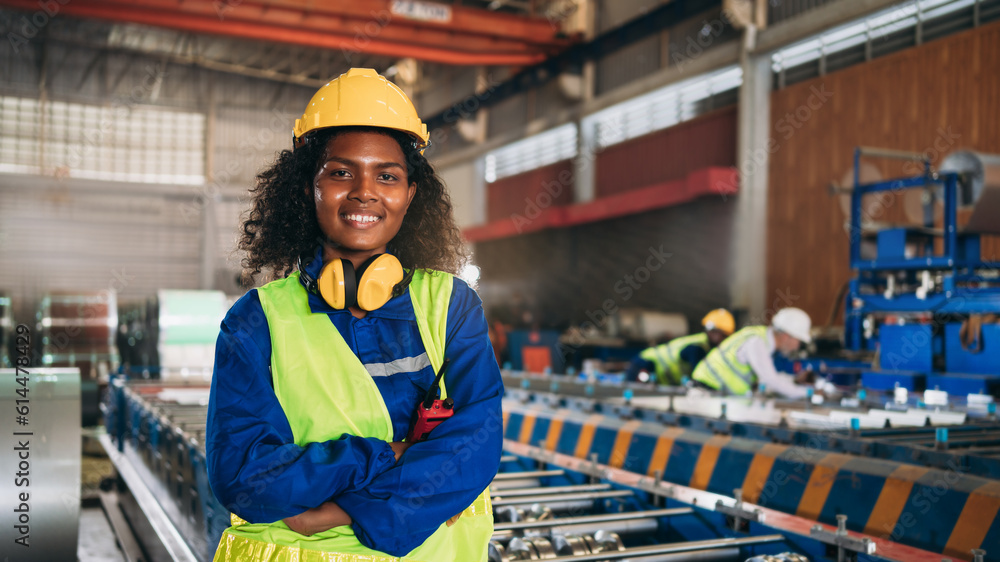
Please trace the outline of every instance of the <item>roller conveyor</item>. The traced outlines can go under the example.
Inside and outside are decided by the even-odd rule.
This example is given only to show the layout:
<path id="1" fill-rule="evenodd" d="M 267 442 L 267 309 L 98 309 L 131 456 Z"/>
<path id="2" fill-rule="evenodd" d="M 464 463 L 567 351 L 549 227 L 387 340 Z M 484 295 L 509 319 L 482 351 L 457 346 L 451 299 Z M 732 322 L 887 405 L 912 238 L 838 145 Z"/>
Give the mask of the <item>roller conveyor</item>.
<path id="1" fill-rule="evenodd" d="M 923 396 L 939 405 L 916 404 L 916 395 L 866 393 L 825 404 L 764 399 L 760 396 L 724 397 L 673 389 L 663 395 L 638 397 L 630 384 L 559 380 L 557 376 L 505 373 L 505 436 L 509 441 L 605 464 L 639 474 L 657 475 L 658 480 L 726 495 L 743 488 L 747 501 L 835 525 L 840 514 L 848 516 L 848 530 L 883 536 L 955 559 L 970 559 L 971 549 L 1000 544 L 1000 445 L 993 442 L 1000 430 L 991 398 L 973 394 L 957 402 L 934 390 Z M 805 425 L 795 421 L 810 418 L 826 420 L 825 424 Z M 587 398 L 587 385 L 605 398 Z M 559 394 L 548 391 L 558 384 Z"/>
<path id="2" fill-rule="evenodd" d="M 941 560 L 938 555 L 879 539 L 859 539 L 855 532 L 824 531 L 831 536 L 814 534 L 815 522 L 736 501 L 730 497 L 663 482 L 606 464 L 591 454 L 584 460 L 508 439 L 500 470 L 491 488 L 495 522 L 490 562 L 518 560 L 611 561 L 725 560 L 744 561 L 756 556 L 791 555 L 780 560 L 836 560 L 837 547 L 859 560 Z M 145 383 L 125 384 L 113 383 L 105 411 L 116 464 L 127 463 L 133 485 L 147 488 L 136 497 L 153 498 L 163 515 L 184 539 L 193 559 L 207 561 L 230 516 L 208 491 L 204 455 L 204 409 L 198 394 L 207 399 L 209 389 Z M 131 509 L 130 517 L 146 512 L 140 507 Z M 875 543 L 880 550 L 870 551 Z"/>
<path id="3" fill-rule="evenodd" d="M 991 396 L 969 395 L 965 406 L 920 407 L 917 397 L 909 396 L 904 404 L 896 403 L 892 394 L 860 393 L 863 398 L 847 399 L 830 404 L 814 405 L 806 402 L 745 397 L 685 396 L 686 389 L 673 387 L 655 388 L 636 383 L 600 383 L 569 379 L 559 376 L 503 372 L 509 402 L 535 409 L 568 410 L 629 420 L 634 419 L 714 434 L 726 434 L 748 439 L 792 445 L 807 445 L 813 449 L 930 466 L 947 470 L 960 465 L 965 473 L 1000 480 L 1000 459 L 980 454 L 977 447 L 983 444 L 993 445 L 1000 434 L 1000 425 Z M 966 434 L 983 436 L 988 442 L 963 438 Z"/>

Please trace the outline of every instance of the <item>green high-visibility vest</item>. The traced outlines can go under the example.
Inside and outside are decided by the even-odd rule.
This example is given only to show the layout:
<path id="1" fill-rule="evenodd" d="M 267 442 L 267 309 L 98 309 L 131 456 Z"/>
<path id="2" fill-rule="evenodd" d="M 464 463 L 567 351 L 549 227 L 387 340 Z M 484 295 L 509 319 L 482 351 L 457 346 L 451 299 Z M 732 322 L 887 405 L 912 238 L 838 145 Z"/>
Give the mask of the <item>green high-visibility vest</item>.
<path id="1" fill-rule="evenodd" d="M 750 365 L 740 361 L 737 356 L 737 352 L 747 340 L 753 337 L 766 338 L 767 326 L 751 326 L 741 329 L 725 340 L 718 346 L 710 351 L 706 357 L 700 362 L 693 372 L 692 379 L 704 384 L 713 389 L 721 390 L 729 394 L 739 395 L 744 394 L 753 388 L 757 378 Z"/>
<path id="2" fill-rule="evenodd" d="M 257 290 L 268 324 L 272 346 L 271 369 L 275 393 L 291 427 L 295 443 L 299 445 L 338 439 L 344 434 L 392 441 L 393 435 L 390 414 L 371 376 L 325 313 L 311 313 L 307 294 L 296 272 L 287 278 L 270 283 Z M 268 524 L 251 524 L 231 514 L 232 526 L 224 532 L 214 560 L 230 562 L 264 561 L 275 562 L 486 562 L 489 541 L 493 533 L 492 507 L 488 487 L 450 528 L 443 523 L 424 543 L 400 559 L 362 546 L 350 526 L 341 526 L 307 537 L 290 530 L 282 521 Z M 438 372 L 444 359 L 448 310 L 454 278 L 443 272 L 417 270 L 408 286 L 420 335 L 432 367 Z"/>
<path id="3" fill-rule="evenodd" d="M 691 345 L 696 345 L 708 351 L 710 347 L 707 335 L 704 331 L 700 333 L 676 338 L 666 343 L 646 349 L 640 353 L 640 357 L 654 364 L 658 383 L 664 385 L 677 385 L 681 384 L 682 377 L 691 375 L 695 366 L 680 358 L 682 350 Z"/>

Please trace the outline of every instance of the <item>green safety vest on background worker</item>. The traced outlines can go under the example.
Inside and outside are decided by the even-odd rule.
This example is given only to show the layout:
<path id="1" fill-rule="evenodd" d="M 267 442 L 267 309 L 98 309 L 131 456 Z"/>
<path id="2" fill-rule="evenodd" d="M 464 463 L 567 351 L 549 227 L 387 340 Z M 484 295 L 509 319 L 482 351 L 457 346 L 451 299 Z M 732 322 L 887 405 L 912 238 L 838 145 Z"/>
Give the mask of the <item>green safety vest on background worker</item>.
<path id="1" fill-rule="evenodd" d="M 738 331 L 709 352 L 707 356 L 700 362 L 693 372 L 692 379 L 713 389 L 720 390 L 732 395 L 741 395 L 751 390 L 756 380 L 756 375 L 748 364 L 741 362 L 737 356 L 738 351 L 747 340 L 752 337 L 766 338 L 767 326 L 749 326 Z"/>
<path id="2" fill-rule="evenodd" d="M 691 375 L 694 366 L 681 358 L 681 352 L 690 345 L 696 345 L 709 352 L 710 346 L 707 333 L 700 333 L 676 338 L 666 343 L 646 349 L 639 354 L 641 358 L 654 364 L 658 383 L 662 385 L 681 385 L 682 377 Z"/>
<path id="3" fill-rule="evenodd" d="M 344 434 L 393 441 L 391 418 L 375 382 L 326 314 L 311 314 L 307 294 L 296 271 L 287 278 L 270 283 L 257 290 L 267 320 L 272 344 L 271 365 L 274 391 L 286 415 L 297 445 L 339 439 Z M 308 537 L 290 530 L 282 520 L 268 524 L 251 524 L 232 514 L 232 526 L 223 533 L 214 561 L 326 562 L 485 562 L 493 527 L 492 507 L 488 487 L 450 528 L 443 523 L 424 543 L 402 558 L 392 557 L 361 545 L 350 526 L 341 526 Z M 434 371 L 440 370 L 444 358 L 448 310 L 454 277 L 442 272 L 417 270 L 408 286 L 421 339 Z M 445 388 L 442 380 L 441 399 L 445 399 Z"/>

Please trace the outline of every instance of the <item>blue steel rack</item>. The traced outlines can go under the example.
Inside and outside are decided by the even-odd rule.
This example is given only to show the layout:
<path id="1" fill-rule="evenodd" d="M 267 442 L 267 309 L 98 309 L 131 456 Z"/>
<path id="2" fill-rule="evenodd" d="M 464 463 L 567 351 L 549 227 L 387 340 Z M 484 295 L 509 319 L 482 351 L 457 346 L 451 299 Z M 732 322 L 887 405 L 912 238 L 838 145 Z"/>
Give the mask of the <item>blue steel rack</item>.
<path id="1" fill-rule="evenodd" d="M 986 313 L 1000 313 L 1000 278 L 984 272 L 1000 270 L 1000 263 L 983 261 L 980 252 L 980 236 L 975 233 L 959 233 L 957 217 L 959 188 L 963 178 L 956 172 L 935 172 L 926 156 L 900 151 L 858 147 L 854 155 L 854 185 L 851 196 L 850 239 L 850 264 L 856 275 L 849 283 L 845 308 L 845 347 L 852 350 L 874 349 L 879 340 L 886 348 L 886 342 L 874 337 L 871 325 L 866 336 L 865 323 L 869 317 L 893 314 L 923 316 L 924 321 L 936 322 L 940 317 Z M 924 189 L 924 224 L 920 226 L 883 229 L 877 232 L 877 252 L 874 258 L 861 255 L 865 227 L 862 221 L 862 204 L 865 194 L 896 192 L 908 189 Z M 860 161 L 863 156 L 920 161 L 924 167 L 921 175 L 867 183 L 860 183 Z M 886 296 L 886 287 L 898 278 L 910 285 L 918 284 L 921 275 L 939 277 L 934 290 L 921 295 L 912 290 Z M 934 334 L 933 354 L 938 355 L 957 343 L 943 340 L 943 329 Z M 922 238 L 922 255 L 906 257 L 906 245 L 909 238 Z M 934 207 L 938 198 L 943 198 L 943 229 L 934 230 Z M 990 360 L 997 366 L 995 374 L 1000 374 L 1000 350 L 990 349 L 984 352 L 994 355 Z M 935 240 L 942 239 L 941 252 L 935 252 Z"/>

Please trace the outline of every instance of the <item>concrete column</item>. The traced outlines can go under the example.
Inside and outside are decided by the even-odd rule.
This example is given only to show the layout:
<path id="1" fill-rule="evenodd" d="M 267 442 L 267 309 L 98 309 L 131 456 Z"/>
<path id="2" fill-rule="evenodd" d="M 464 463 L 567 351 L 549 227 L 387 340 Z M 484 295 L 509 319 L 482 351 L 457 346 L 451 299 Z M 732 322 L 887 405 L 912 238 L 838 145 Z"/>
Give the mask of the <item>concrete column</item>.
<path id="1" fill-rule="evenodd" d="M 746 310 L 754 322 L 763 322 L 767 300 L 767 211 L 770 122 L 771 67 L 770 54 L 751 54 L 756 30 L 747 28 L 741 63 L 743 70 L 743 81 L 740 91 L 738 110 L 737 165 L 740 175 L 739 193 L 736 198 L 737 211 L 733 234 L 733 274 L 730 288 L 733 308 Z"/>
<path id="2" fill-rule="evenodd" d="M 596 195 L 595 186 L 595 170 L 594 161 L 596 149 L 596 140 L 593 124 L 583 119 L 578 119 L 576 123 L 578 134 L 577 157 L 574 161 L 574 202 L 579 203 L 593 201 Z M 579 15 L 584 27 L 585 39 L 589 40 L 596 36 L 598 30 L 597 21 L 600 6 L 597 0 L 586 0 L 578 3 L 580 10 L 584 12 Z M 582 101 L 586 103 L 594 99 L 596 90 L 596 62 L 588 59 L 583 65 L 581 81 Z"/>
<path id="3" fill-rule="evenodd" d="M 474 172 L 472 175 L 471 189 L 473 214 L 472 219 L 472 224 L 476 225 L 485 224 L 487 221 L 487 199 L 485 175 L 485 156 L 478 156 L 474 162 Z"/>
<path id="4" fill-rule="evenodd" d="M 574 168 L 574 202 L 579 203 L 588 202 L 594 200 L 596 196 L 596 181 L 595 177 L 596 169 L 594 162 L 597 150 L 596 141 L 596 132 L 593 122 L 585 119 L 577 121 L 578 139 L 578 153 L 573 162 Z"/>

